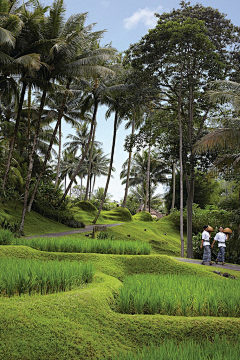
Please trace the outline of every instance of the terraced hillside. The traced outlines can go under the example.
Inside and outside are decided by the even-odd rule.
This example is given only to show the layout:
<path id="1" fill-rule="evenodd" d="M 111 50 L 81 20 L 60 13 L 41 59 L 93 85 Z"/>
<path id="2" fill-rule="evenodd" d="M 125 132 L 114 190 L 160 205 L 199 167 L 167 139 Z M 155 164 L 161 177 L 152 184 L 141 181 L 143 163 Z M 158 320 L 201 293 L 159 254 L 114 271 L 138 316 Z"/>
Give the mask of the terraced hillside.
<path id="1" fill-rule="evenodd" d="M 0 262 L 7 259 L 22 259 L 22 261 L 38 260 L 40 264 L 56 261 L 60 264 L 71 263 L 87 264 L 91 263 L 95 269 L 95 274 L 92 281 L 72 286 L 72 290 L 57 292 L 46 291 L 43 295 L 37 292 L 38 288 L 33 289 L 30 296 L 26 286 L 21 297 L 16 289 L 14 296 L 7 296 L 3 286 L 7 280 L 0 280 L 1 295 L 0 300 L 1 315 L 0 320 L 1 335 L 0 340 L 0 359 L 18 359 L 133 359 L 134 354 L 140 359 L 139 351 L 149 345 L 158 347 L 170 340 L 175 340 L 169 346 L 176 347 L 187 339 L 195 346 L 201 343 L 212 342 L 217 336 L 223 339 L 221 343 L 229 350 L 234 349 L 239 345 L 238 336 L 240 328 L 240 320 L 238 316 L 222 316 L 223 311 L 220 316 L 207 315 L 184 316 L 179 309 L 177 315 L 166 315 L 161 312 L 154 315 L 135 313 L 119 313 L 118 302 L 120 292 L 127 276 L 146 274 L 167 275 L 178 275 L 181 280 L 187 275 L 200 281 L 209 279 L 226 287 L 233 284 L 240 296 L 239 277 L 240 273 L 236 271 L 227 271 L 237 279 L 221 277 L 213 272 L 214 268 L 179 262 L 172 256 L 179 256 L 180 241 L 177 230 L 172 226 L 170 217 L 166 217 L 157 222 L 145 222 L 134 219 L 121 225 L 107 230 L 109 236 L 113 241 L 141 241 L 150 243 L 152 247 L 150 255 L 121 255 L 93 253 L 52 252 L 37 250 L 25 245 L 0 245 Z M 77 241 L 86 240 L 85 234 L 74 235 Z M 220 300 L 215 305 L 222 309 L 223 305 Z M 185 304 L 189 300 L 182 295 L 182 299 Z M 216 297 L 213 290 L 212 299 Z M 239 307 L 239 303 L 231 306 Z M 197 294 L 198 298 L 203 295 Z M 195 360 L 199 358 L 195 355 Z"/>

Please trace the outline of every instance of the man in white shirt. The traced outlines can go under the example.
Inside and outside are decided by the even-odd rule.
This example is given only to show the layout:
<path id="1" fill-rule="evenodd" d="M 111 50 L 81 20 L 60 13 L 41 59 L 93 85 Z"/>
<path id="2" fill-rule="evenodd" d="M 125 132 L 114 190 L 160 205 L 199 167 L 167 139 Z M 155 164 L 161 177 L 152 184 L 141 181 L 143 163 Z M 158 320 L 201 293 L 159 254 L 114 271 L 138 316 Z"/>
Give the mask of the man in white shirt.
<path id="1" fill-rule="evenodd" d="M 205 262 L 209 262 L 209 265 L 212 265 L 211 258 L 210 240 L 210 233 L 207 231 L 208 225 L 207 225 L 203 226 L 203 228 L 204 230 L 202 234 L 202 239 L 200 249 L 204 248 L 203 259 L 202 264 L 205 265 Z"/>
<path id="2" fill-rule="evenodd" d="M 228 240 L 228 233 L 227 235 L 223 232 L 223 228 L 221 225 L 219 228 L 219 232 L 215 235 L 214 240 L 211 247 L 213 248 L 215 241 L 218 241 L 218 246 L 219 250 L 218 255 L 215 261 L 216 263 L 216 264 L 220 261 L 222 261 L 222 265 L 225 265 L 225 256 L 226 240 Z"/>

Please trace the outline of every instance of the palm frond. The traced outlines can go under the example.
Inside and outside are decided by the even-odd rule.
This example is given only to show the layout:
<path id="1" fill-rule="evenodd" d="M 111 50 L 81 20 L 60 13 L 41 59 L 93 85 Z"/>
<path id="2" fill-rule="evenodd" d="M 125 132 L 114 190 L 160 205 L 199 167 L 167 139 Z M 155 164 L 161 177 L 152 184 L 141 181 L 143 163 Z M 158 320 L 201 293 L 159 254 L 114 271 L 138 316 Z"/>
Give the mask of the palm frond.
<path id="1" fill-rule="evenodd" d="M 11 31 L 9 31 L 4 28 L 0 27 L 0 45 L 2 46 L 3 44 L 7 44 L 12 47 L 16 46 L 15 45 L 15 40 L 14 36 L 13 36 Z"/>
<path id="2" fill-rule="evenodd" d="M 195 152 L 200 152 L 204 150 L 211 149 L 218 147 L 223 148 L 234 147 L 239 144 L 240 138 L 240 129 L 226 128 L 220 128 L 222 129 L 217 129 L 213 131 L 205 136 L 199 141 L 197 143 L 194 149 Z"/>

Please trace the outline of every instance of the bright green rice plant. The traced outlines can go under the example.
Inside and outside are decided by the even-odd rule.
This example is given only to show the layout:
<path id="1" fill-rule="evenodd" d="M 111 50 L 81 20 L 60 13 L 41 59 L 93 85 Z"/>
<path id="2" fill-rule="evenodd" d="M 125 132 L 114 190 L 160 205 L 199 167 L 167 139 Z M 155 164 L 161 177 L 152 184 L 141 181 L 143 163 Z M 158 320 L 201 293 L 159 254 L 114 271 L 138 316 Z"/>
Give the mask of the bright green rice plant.
<path id="1" fill-rule="evenodd" d="M 82 284 L 91 282 L 95 272 L 93 265 L 90 263 L 83 263 L 67 261 L 62 262 L 56 261 L 45 262 L 40 260 L 8 259 L 2 258 L 4 259 L 0 259 L 0 295 L 7 296 L 19 295 L 28 293 L 30 295 L 37 293 L 43 294 L 48 294 L 65 291 L 68 291 L 75 287 L 81 286 Z"/>
<path id="2" fill-rule="evenodd" d="M 13 241 L 15 245 L 25 245 L 29 246 L 38 250 L 51 252 L 86 253 L 118 254 L 141 255 L 150 255 L 151 246 L 149 243 L 141 241 L 127 241 L 108 239 L 92 239 L 82 240 L 75 237 L 41 237 L 39 238 L 30 238 L 32 239 L 17 238 Z"/>
<path id="3" fill-rule="evenodd" d="M 149 346 L 144 346 L 143 349 L 139 349 L 135 352 L 121 353 L 110 359 L 115 360 L 225 360 L 229 359 L 234 360 L 238 360 L 240 351 L 240 338 L 237 334 L 235 341 L 227 341 L 226 337 L 220 338 L 217 334 L 214 339 L 211 341 L 207 339 L 199 342 L 191 339 L 187 339 L 179 343 L 174 339 L 164 341 L 161 345 L 157 346 L 153 344 Z"/>
<path id="4" fill-rule="evenodd" d="M 159 314 L 185 316 L 223 316 L 240 317 L 240 288 L 239 280 L 224 278 L 206 278 L 195 275 L 171 275 L 137 274 L 139 275 L 129 276 L 124 279 L 123 286 L 121 287 L 117 303 L 117 310 L 122 313 L 135 314 Z"/>

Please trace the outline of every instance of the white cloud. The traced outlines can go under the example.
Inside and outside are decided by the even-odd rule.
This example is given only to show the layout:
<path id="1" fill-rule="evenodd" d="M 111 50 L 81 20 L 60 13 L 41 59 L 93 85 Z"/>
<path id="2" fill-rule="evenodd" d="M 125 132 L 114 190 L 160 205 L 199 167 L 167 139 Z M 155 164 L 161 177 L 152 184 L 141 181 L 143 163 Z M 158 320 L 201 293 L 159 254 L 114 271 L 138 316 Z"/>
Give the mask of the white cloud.
<path id="1" fill-rule="evenodd" d="M 123 20 L 124 26 L 127 30 L 130 30 L 136 28 L 139 23 L 143 23 L 148 29 L 155 27 L 157 23 L 157 19 L 155 15 L 154 14 L 158 12 L 162 9 L 162 6 L 158 6 L 158 8 L 154 10 L 151 10 L 147 7 L 138 10 L 131 16 Z"/>

